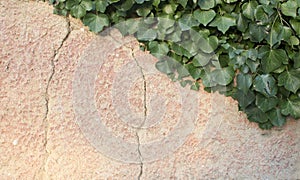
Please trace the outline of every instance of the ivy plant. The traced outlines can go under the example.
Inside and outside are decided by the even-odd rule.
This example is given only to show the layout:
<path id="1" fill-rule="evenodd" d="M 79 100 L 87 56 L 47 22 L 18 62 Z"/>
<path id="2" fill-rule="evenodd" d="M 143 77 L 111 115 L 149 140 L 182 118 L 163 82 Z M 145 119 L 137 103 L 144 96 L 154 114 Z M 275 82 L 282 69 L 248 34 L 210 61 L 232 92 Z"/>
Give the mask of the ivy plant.
<path id="1" fill-rule="evenodd" d="M 144 48 L 148 50 L 160 60 L 156 64 L 156 68 L 174 80 L 178 80 L 182 86 L 191 85 L 191 89 L 198 90 L 201 83 L 208 92 L 217 91 L 227 96 L 231 96 L 238 101 L 240 110 L 246 113 L 250 121 L 258 123 L 260 128 L 269 129 L 275 126 L 283 126 L 289 116 L 298 119 L 300 115 L 300 54 L 299 50 L 300 26 L 300 0 L 197 0 L 82 0 L 49 0 L 54 6 L 54 13 L 66 16 L 70 15 L 81 20 L 94 32 L 99 33 L 106 27 L 124 22 L 118 29 L 124 34 L 134 34 L 137 39 L 144 44 Z M 129 21 L 137 17 L 145 18 L 145 21 Z"/>

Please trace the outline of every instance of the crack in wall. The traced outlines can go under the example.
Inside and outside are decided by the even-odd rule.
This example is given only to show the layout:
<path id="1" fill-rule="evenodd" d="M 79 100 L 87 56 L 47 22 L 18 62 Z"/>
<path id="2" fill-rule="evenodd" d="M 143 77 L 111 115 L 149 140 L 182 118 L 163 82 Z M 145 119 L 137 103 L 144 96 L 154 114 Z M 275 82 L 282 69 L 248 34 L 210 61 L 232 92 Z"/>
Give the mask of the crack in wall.
<path id="1" fill-rule="evenodd" d="M 43 173 L 42 174 L 46 172 L 46 164 L 48 160 L 50 153 L 50 152 L 47 148 L 48 141 L 49 123 L 48 117 L 49 111 L 49 90 L 50 84 L 52 80 L 55 73 L 55 61 L 57 61 L 59 56 L 59 53 L 65 42 L 68 38 L 71 32 L 71 28 L 70 21 L 68 17 L 65 18 L 67 25 L 67 32 L 65 36 L 60 43 L 58 48 L 54 50 L 54 53 L 51 60 L 51 70 L 49 78 L 48 78 L 45 90 L 45 105 L 46 111 L 43 119 L 44 135 L 43 146 L 45 150 L 45 156 L 46 156 L 42 166 L 39 171 Z"/>
<path id="2" fill-rule="evenodd" d="M 142 75 L 143 81 L 143 100 L 144 116 L 143 120 L 139 127 L 137 129 L 136 134 L 138 146 L 137 149 L 139 155 L 140 163 L 140 171 L 138 176 L 138 180 L 140 180 L 143 173 L 143 169 L 144 167 L 142 154 L 140 150 L 140 139 L 139 134 L 138 134 L 143 125 L 145 124 L 147 116 L 147 103 L 146 105 L 147 99 L 147 85 L 145 75 L 143 71 L 143 69 L 140 65 L 138 61 L 135 56 L 133 47 L 132 49 L 131 47 L 131 54 Z"/>

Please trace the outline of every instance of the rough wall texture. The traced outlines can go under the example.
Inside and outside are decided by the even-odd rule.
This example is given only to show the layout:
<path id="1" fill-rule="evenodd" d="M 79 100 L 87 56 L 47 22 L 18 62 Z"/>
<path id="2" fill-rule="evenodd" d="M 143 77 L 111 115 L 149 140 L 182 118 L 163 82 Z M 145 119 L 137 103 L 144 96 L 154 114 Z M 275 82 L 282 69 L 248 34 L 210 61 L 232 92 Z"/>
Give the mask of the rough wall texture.
<path id="1" fill-rule="evenodd" d="M 40 2 L 8 1 L 0 0 L 0 152 L 0 179 L 168 179 L 200 179 L 223 178 L 295 179 L 300 177 L 300 123 L 290 119 L 285 127 L 268 131 L 263 131 L 257 128 L 256 124 L 249 123 L 244 114 L 238 111 L 236 102 L 217 94 L 209 94 L 203 91 L 192 93 L 179 87 L 163 75 L 158 73 L 154 68 L 155 58 L 144 52 L 139 51 L 138 43 L 133 38 L 120 38 L 117 32 L 112 31 L 110 36 L 98 37 L 90 32 L 77 20 L 53 15 L 51 6 Z M 92 74 L 95 70 L 93 100 L 97 114 L 114 139 L 103 138 L 94 122 L 76 120 L 79 112 L 75 109 L 82 106 L 73 103 L 81 97 L 74 96 L 79 88 L 74 83 L 80 68 L 84 68 L 83 58 L 91 62 L 100 57 L 103 62 L 99 67 L 94 64 L 87 66 L 85 73 Z M 197 97 L 190 103 L 190 97 Z M 85 85 L 84 79 L 82 79 L 81 86 Z M 81 74 L 80 78 L 84 78 L 86 74 Z M 89 92 L 81 92 L 84 99 L 84 94 Z"/>

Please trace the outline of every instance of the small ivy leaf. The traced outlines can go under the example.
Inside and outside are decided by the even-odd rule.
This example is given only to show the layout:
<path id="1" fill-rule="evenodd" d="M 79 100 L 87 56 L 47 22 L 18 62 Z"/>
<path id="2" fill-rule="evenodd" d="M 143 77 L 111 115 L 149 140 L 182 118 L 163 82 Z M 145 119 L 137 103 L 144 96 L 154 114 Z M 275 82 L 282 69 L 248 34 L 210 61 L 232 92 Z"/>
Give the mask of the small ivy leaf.
<path id="1" fill-rule="evenodd" d="M 203 83 L 204 87 L 208 87 L 206 88 L 215 86 L 218 84 L 214 81 L 213 80 L 213 75 L 212 77 L 211 72 L 207 71 L 205 71 L 205 74 L 201 77 L 202 81 L 202 85 Z"/>
<path id="2" fill-rule="evenodd" d="M 174 60 L 166 59 L 168 60 L 162 60 L 158 61 L 155 65 L 156 69 L 157 69 L 161 72 L 165 74 L 172 74 L 174 73 L 174 69 L 176 65 L 175 66 Z"/>
<path id="3" fill-rule="evenodd" d="M 158 7 L 160 3 L 160 0 L 153 0 L 153 1 L 152 5 L 156 7 Z"/>
<path id="4" fill-rule="evenodd" d="M 156 30 L 152 29 L 148 29 L 140 28 L 139 29 L 137 33 L 137 39 L 141 41 L 151 41 L 156 39 L 157 35 L 157 34 Z"/>
<path id="5" fill-rule="evenodd" d="M 167 55 L 168 51 L 169 53 L 169 48 L 167 43 L 163 42 L 159 43 L 156 41 L 150 41 L 148 44 L 148 48 L 151 53 L 151 54 L 166 55 Z"/>
<path id="6" fill-rule="evenodd" d="M 115 6 L 120 10 L 123 11 L 127 11 L 131 9 L 135 3 L 135 1 L 133 0 L 127 0 L 123 1 L 120 2 L 124 2 L 119 6 Z"/>
<path id="7" fill-rule="evenodd" d="M 287 99 L 282 105 L 281 110 L 282 114 L 288 116 L 286 115 L 291 115 L 294 119 L 300 118 L 300 98 L 295 98 L 297 99 Z"/>
<path id="8" fill-rule="evenodd" d="M 288 90 L 294 93 L 296 93 L 300 87 L 300 69 L 293 69 L 289 71 L 288 70 L 280 74 L 278 78 L 278 84 L 279 86 L 283 86 Z"/>
<path id="9" fill-rule="evenodd" d="M 211 72 L 212 80 L 218 84 L 221 85 L 225 85 L 223 86 L 230 84 L 232 82 L 234 75 L 235 72 L 234 71 L 232 67 L 225 67 L 227 68 L 217 69 L 216 69 Z"/>
<path id="10" fill-rule="evenodd" d="M 250 40 L 254 42 L 261 42 L 265 38 L 267 37 L 267 33 L 266 26 L 262 25 L 258 25 L 257 23 L 250 23 L 249 28 Z"/>
<path id="11" fill-rule="evenodd" d="M 197 80 L 201 77 L 202 73 L 202 69 L 196 67 L 192 64 L 188 64 L 187 66 L 186 64 L 186 67 L 188 70 L 190 74 L 193 78 L 193 79 Z"/>
<path id="12" fill-rule="evenodd" d="M 288 64 L 288 57 L 285 50 L 281 49 L 270 49 L 272 50 L 267 51 L 265 55 L 263 57 L 261 61 L 262 68 L 264 72 L 264 73 L 268 73 L 272 72 L 282 66 L 282 64 Z"/>
<path id="13" fill-rule="evenodd" d="M 260 64 L 259 62 L 250 60 L 251 59 L 247 59 L 246 62 L 247 65 L 250 69 L 252 73 L 254 73 L 258 70 L 257 69 Z"/>
<path id="14" fill-rule="evenodd" d="M 272 27 L 270 33 L 268 34 L 267 41 L 270 45 L 271 47 L 277 43 L 280 43 L 281 40 L 283 35 L 283 27 L 281 23 L 277 22 L 275 22 Z"/>
<path id="15" fill-rule="evenodd" d="M 166 4 L 163 8 L 163 12 L 167 14 L 174 14 L 176 10 L 178 5 L 176 4 Z"/>
<path id="16" fill-rule="evenodd" d="M 300 35 L 300 21 L 295 19 L 292 19 L 289 21 L 292 27 L 295 31 L 297 34 L 298 35 Z"/>
<path id="17" fill-rule="evenodd" d="M 277 109 L 274 109 L 267 113 L 271 123 L 275 126 L 281 127 L 282 126 L 286 123 L 286 117 L 282 115 L 280 109 L 276 108 Z"/>
<path id="18" fill-rule="evenodd" d="M 262 75 L 258 75 L 255 79 L 253 83 L 253 87 L 256 91 L 261 93 L 267 97 L 275 97 L 275 96 L 277 93 L 278 87 L 277 89 L 276 81 L 273 77 L 272 75 L 268 74 L 264 74 Z"/>
<path id="19" fill-rule="evenodd" d="M 252 84 L 252 79 L 251 75 L 247 74 L 238 74 L 237 77 L 237 88 L 243 92 L 244 94 L 248 94 L 247 93 Z"/>
<path id="20" fill-rule="evenodd" d="M 215 4 L 215 0 L 198 0 L 198 6 L 202 9 L 204 10 L 208 10 L 214 7 L 215 7 L 216 3 Z"/>
<path id="21" fill-rule="evenodd" d="M 181 79 L 185 77 L 188 77 L 190 74 L 188 70 L 185 66 L 180 64 L 181 65 L 178 65 L 176 69 L 178 74 L 178 79 Z"/>
<path id="22" fill-rule="evenodd" d="M 270 97 L 268 98 L 262 95 L 258 94 L 256 96 L 256 103 L 255 101 L 256 106 L 264 112 L 266 112 L 272 109 L 273 108 L 275 108 L 278 103 L 279 102 L 277 98 Z"/>
<path id="23" fill-rule="evenodd" d="M 190 30 L 192 28 L 190 27 L 199 26 L 200 23 L 191 15 L 193 14 L 185 14 L 187 15 L 183 15 L 179 20 L 179 25 L 182 31 Z"/>
<path id="24" fill-rule="evenodd" d="M 237 18 L 237 29 L 242 32 L 245 32 L 248 27 L 249 21 L 248 19 L 247 19 L 240 13 Z"/>
<path id="25" fill-rule="evenodd" d="M 225 34 L 228 29 L 232 26 L 236 25 L 236 19 L 233 17 L 227 14 L 223 16 L 218 16 L 208 25 L 214 27 L 215 27 L 224 34 Z"/>
<path id="26" fill-rule="evenodd" d="M 210 61 L 212 57 L 212 55 L 199 52 L 193 59 L 192 61 L 193 65 L 197 67 L 201 67 L 207 65 Z"/>
<path id="27" fill-rule="evenodd" d="M 104 13 L 106 9 L 109 4 L 107 0 L 96 0 L 95 3 L 96 10 L 102 13 Z"/>
<path id="28" fill-rule="evenodd" d="M 191 86 L 191 90 L 193 90 L 198 91 L 200 87 L 200 84 L 197 82 L 196 82 Z"/>
<path id="29" fill-rule="evenodd" d="M 79 5 L 75 5 L 77 6 L 73 6 L 70 11 L 70 13 L 73 17 L 78 18 L 80 18 L 86 15 L 86 10 L 83 6 Z"/>
<path id="30" fill-rule="evenodd" d="M 252 91 L 248 91 L 247 93 L 242 92 L 244 91 L 238 90 L 234 93 L 233 98 L 237 100 L 239 104 L 239 107 L 244 110 L 247 107 L 253 102 L 254 102 L 255 98 L 255 96 L 253 92 Z"/>
<path id="31" fill-rule="evenodd" d="M 66 7 L 65 5 L 66 9 L 68 9 L 69 10 L 75 6 L 78 6 L 80 2 L 80 0 L 76 0 L 70 1 L 70 0 L 66 2 Z"/>
<path id="32" fill-rule="evenodd" d="M 251 107 L 250 105 L 250 107 L 245 109 L 245 111 L 249 120 L 249 121 L 253 122 L 262 123 L 266 123 L 268 121 L 268 117 L 266 113 L 263 112 L 263 111 L 256 107 Z"/>
<path id="33" fill-rule="evenodd" d="M 284 15 L 294 17 L 294 19 L 297 15 L 297 8 L 298 8 L 297 4 L 294 0 L 290 0 L 286 2 L 281 4 L 281 10 Z"/>
<path id="34" fill-rule="evenodd" d="M 294 63 L 294 68 L 300 68 L 300 52 L 297 52 L 292 59 Z"/>
<path id="35" fill-rule="evenodd" d="M 254 21 L 254 14 L 255 10 L 258 5 L 257 1 L 252 1 L 254 0 L 250 1 L 246 3 L 244 3 L 242 7 L 242 11 L 243 15 L 249 19 L 252 19 L 250 20 Z"/>
<path id="36" fill-rule="evenodd" d="M 298 46 L 300 42 L 299 43 L 299 39 L 295 36 L 291 36 L 289 40 L 289 44 L 292 46 Z"/>
<path id="37" fill-rule="evenodd" d="M 87 26 L 88 26 L 90 30 L 97 33 L 103 30 L 104 27 L 109 25 L 109 21 L 108 17 L 104 14 L 100 14 L 96 15 L 91 13 L 89 13 L 85 15 L 83 19 L 83 23 Z"/>
<path id="38" fill-rule="evenodd" d="M 215 51 L 213 50 L 216 50 L 218 46 L 218 38 L 215 36 L 211 36 L 209 37 L 202 40 L 204 41 L 200 41 L 198 45 L 201 50 L 205 53 L 211 53 Z"/>
<path id="39" fill-rule="evenodd" d="M 93 9 L 93 2 L 90 0 L 82 0 L 80 4 L 81 6 L 85 8 L 86 11 L 89 11 Z"/>
<path id="40" fill-rule="evenodd" d="M 184 9 L 186 7 L 188 0 L 177 0 L 177 1 Z"/>
<path id="41" fill-rule="evenodd" d="M 142 17 L 146 17 L 151 11 L 151 9 L 146 7 L 142 8 L 140 8 L 136 10 L 136 12 L 138 15 Z"/>
<path id="42" fill-rule="evenodd" d="M 285 42 L 289 42 L 290 41 L 290 37 L 291 37 L 293 33 L 291 28 L 286 26 L 283 26 L 282 31 L 282 40 L 287 41 Z"/>
<path id="43" fill-rule="evenodd" d="M 251 49 L 247 50 L 247 57 L 254 61 L 256 60 L 258 56 L 258 52 L 257 49 Z"/>
<path id="44" fill-rule="evenodd" d="M 263 24 L 265 24 L 269 22 L 270 21 L 269 18 L 268 14 L 266 13 L 263 6 L 261 5 L 257 6 L 257 7 L 254 14 L 256 21 L 258 21 L 262 23 Z"/>
<path id="45" fill-rule="evenodd" d="M 198 20 L 198 22 L 199 22 L 205 26 L 213 20 L 216 15 L 215 11 L 211 9 L 207 11 L 205 11 L 197 10 L 193 12 L 193 14 L 194 18 Z"/>

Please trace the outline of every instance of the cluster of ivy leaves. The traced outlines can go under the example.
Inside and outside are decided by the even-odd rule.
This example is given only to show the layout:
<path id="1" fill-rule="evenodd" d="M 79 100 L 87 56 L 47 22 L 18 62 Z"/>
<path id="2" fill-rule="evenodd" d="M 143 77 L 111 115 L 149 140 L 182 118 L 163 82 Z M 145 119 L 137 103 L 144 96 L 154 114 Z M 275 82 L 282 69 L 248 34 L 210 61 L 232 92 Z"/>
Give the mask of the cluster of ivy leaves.
<path id="1" fill-rule="evenodd" d="M 300 0 L 182 0 L 49 0 L 54 5 L 56 14 L 67 15 L 82 19 L 83 23 L 89 27 L 91 31 L 98 33 L 107 27 L 129 19 L 140 17 L 154 17 L 143 21 L 128 21 L 119 28 L 123 34 L 135 34 L 138 40 L 145 44 L 145 48 L 160 59 L 156 65 L 157 69 L 166 74 L 174 80 L 179 80 L 182 86 L 190 84 L 192 89 L 198 90 L 201 82 L 207 91 L 217 91 L 238 100 L 239 109 L 246 113 L 250 121 L 257 122 L 260 128 L 269 129 L 275 126 L 284 126 L 288 115 L 296 119 L 300 117 L 300 54 L 299 49 L 300 27 Z M 168 60 L 166 56 L 176 60 L 176 62 Z M 184 78 L 188 76 L 192 77 L 193 81 Z"/>

